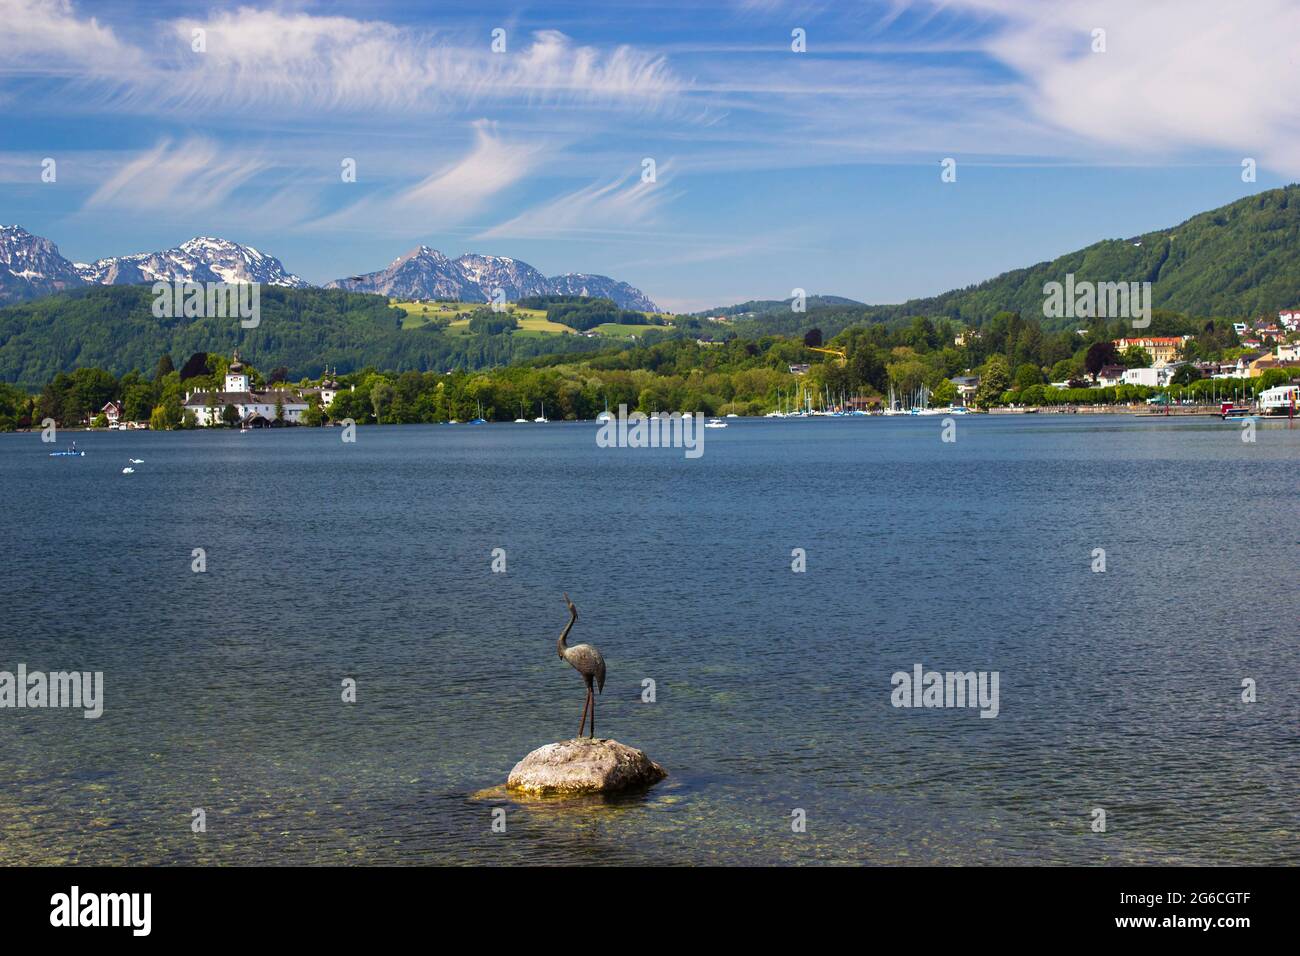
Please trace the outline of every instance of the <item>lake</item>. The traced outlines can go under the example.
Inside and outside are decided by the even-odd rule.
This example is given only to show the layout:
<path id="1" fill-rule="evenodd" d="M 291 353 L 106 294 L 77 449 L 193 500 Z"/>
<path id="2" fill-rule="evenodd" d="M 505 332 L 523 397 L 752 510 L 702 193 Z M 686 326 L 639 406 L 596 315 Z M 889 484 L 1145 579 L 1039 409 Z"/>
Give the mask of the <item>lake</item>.
<path id="1" fill-rule="evenodd" d="M 955 442 L 941 442 L 941 418 L 742 421 L 706 433 L 704 455 L 689 460 L 680 449 L 600 449 L 591 423 L 360 427 L 352 445 L 335 429 L 75 434 L 85 458 L 51 458 L 37 434 L 0 435 L 4 588 L 0 670 L 104 672 L 103 716 L 88 720 L 77 710 L 0 709 L 0 864 L 168 864 L 709 864 L 1296 863 L 1300 588 L 1299 428 L 1269 422 L 1246 444 L 1236 423 L 1047 415 L 959 417 Z M 564 590 L 581 613 L 570 640 L 597 644 L 609 664 L 596 730 L 649 753 L 671 776 L 649 792 L 613 800 L 514 802 L 493 789 L 529 750 L 576 733 L 585 693 L 581 677 L 556 656 Z M 970 708 L 895 708 L 891 676 L 923 669 L 999 673 L 997 718 Z M 494 807 L 506 808 L 506 832 L 492 832 Z M 356 703 L 342 702 L 343 680 L 356 680 Z M 505 549 L 506 572 L 492 572 L 493 549 Z M 193 810 L 204 811 L 207 832 L 191 832 Z M 1257 701 L 1243 703 L 1243 679 L 1255 681 Z"/>

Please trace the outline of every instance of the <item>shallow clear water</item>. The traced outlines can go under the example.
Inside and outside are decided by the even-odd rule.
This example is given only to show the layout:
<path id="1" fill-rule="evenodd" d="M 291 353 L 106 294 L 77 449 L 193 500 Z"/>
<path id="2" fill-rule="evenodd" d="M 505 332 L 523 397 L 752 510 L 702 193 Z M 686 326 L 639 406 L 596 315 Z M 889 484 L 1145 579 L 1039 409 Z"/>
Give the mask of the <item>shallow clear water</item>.
<path id="1" fill-rule="evenodd" d="M 0 863 L 792 863 L 1265 863 L 1296 862 L 1300 592 L 1297 488 L 1300 430 L 1269 422 L 1248 445 L 1235 424 L 1102 416 L 959 418 L 957 443 L 940 442 L 940 419 L 743 421 L 707 433 L 704 457 L 688 461 L 678 449 L 598 449 L 593 424 L 364 427 L 350 446 L 335 429 L 229 433 L 111 433 L 76 436 L 86 458 L 49 458 L 37 435 L 0 435 L 4 590 L 0 600 L 0 670 L 103 670 L 106 701 L 100 720 L 58 710 L 0 710 Z M 581 610 L 572 640 L 596 643 L 609 663 L 597 731 L 648 751 L 672 776 L 647 794 L 613 801 L 515 803 L 493 789 L 528 750 L 575 733 L 585 694 L 581 678 L 555 655 L 566 589 Z M 891 707 L 891 674 L 925 668 L 1000 672 L 1000 713 Z M 358 703 L 341 703 L 342 678 L 358 680 Z M 1258 681 L 1258 703 L 1240 702 L 1242 678 Z M 791 573 L 792 548 L 807 549 L 807 573 Z M 491 549 L 506 549 L 507 573 L 491 573 Z M 1091 832 L 1091 808 L 1106 808 L 1107 832 Z M 507 808 L 507 832 L 490 831 L 495 806 Z M 194 807 L 206 809 L 207 833 L 190 831 Z M 1094 548 L 1105 548 L 1107 573 L 1091 572 Z M 641 702 L 643 678 L 656 681 L 657 702 Z M 191 572 L 192 549 L 202 547 L 208 571 Z M 794 809 L 806 811 L 807 833 L 791 832 Z"/>

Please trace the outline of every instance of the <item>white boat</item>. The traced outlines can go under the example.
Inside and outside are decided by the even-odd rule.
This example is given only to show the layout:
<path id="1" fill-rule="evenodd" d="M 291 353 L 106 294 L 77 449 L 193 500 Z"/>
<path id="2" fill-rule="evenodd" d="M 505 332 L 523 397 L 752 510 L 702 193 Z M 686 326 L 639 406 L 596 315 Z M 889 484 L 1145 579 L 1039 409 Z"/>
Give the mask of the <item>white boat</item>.
<path id="1" fill-rule="evenodd" d="M 708 420 L 704 427 L 707 428 L 724 428 L 728 427 L 726 423 L 716 417 Z"/>
<path id="2" fill-rule="evenodd" d="M 134 469 L 128 466 L 123 468 L 122 473 L 125 474 L 134 474 Z"/>
<path id="3" fill-rule="evenodd" d="M 728 413 L 725 417 L 729 419 L 737 418 L 741 417 L 736 413 Z"/>
<path id="4" fill-rule="evenodd" d="M 1285 384 L 1265 390 L 1259 394 L 1258 403 L 1260 411 L 1264 414 L 1290 414 L 1295 407 L 1300 404 L 1300 386 Z"/>
<path id="5" fill-rule="evenodd" d="M 534 423 L 547 423 L 548 419 L 545 417 L 544 404 L 544 400 L 541 404 L 541 415 L 534 419 Z"/>

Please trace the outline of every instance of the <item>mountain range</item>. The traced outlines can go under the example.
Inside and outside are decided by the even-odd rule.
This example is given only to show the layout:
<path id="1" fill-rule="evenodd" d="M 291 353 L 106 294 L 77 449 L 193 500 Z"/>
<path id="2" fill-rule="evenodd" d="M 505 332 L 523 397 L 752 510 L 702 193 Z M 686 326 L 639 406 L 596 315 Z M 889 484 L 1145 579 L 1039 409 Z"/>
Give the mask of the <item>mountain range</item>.
<path id="1" fill-rule="evenodd" d="M 311 284 L 286 270 L 280 260 L 248 246 L 216 237 L 196 237 L 164 251 L 103 258 L 91 263 L 75 263 L 62 256 L 53 242 L 16 226 L 0 226 L 0 305 L 19 303 L 87 285 L 129 285 L 159 282 L 253 282 L 284 288 L 311 288 Z M 461 301 L 488 302 L 501 290 L 509 302 L 527 295 L 566 294 L 607 297 L 628 310 L 659 311 L 653 300 L 631 285 L 605 276 L 572 273 L 548 278 L 526 262 L 502 256 L 467 254 L 455 259 L 422 245 L 395 260 L 387 269 L 326 283 L 325 287 L 382 294 L 407 299 L 456 299 Z"/>
<path id="2" fill-rule="evenodd" d="M 325 287 L 381 294 L 402 299 L 442 298 L 470 302 L 487 302 L 497 298 L 498 289 L 507 301 L 538 295 L 574 295 L 609 298 L 622 308 L 652 312 L 659 311 L 655 303 L 639 290 L 626 283 L 605 276 L 576 273 L 547 277 L 527 263 L 507 257 L 471 253 L 452 259 L 435 249 L 421 245 L 396 259 L 383 270 L 327 283 Z"/>

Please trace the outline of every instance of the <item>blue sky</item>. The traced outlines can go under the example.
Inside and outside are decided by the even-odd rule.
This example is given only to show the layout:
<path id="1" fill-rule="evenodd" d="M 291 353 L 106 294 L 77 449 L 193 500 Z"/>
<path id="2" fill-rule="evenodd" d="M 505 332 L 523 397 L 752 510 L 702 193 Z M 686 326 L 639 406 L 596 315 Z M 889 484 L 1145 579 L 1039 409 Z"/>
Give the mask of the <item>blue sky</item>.
<path id="1" fill-rule="evenodd" d="M 753 298 L 784 298 L 796 287 L 880 304 L 945 291 L 1106 238 L 1128 236 L 1293 180 L 1300 162 L 1300 116 L 1291 104 L 1300 72 L 1290 39 L 1300 35 L 1300 9 L 1285 0 L 1247 0 L 1227 13 L 1217 0 L 857 2 L 405 3 L 151 4 L 0 0 L 0 223 L 19 223 L 79 261 L 173 246 L 195 235 L 218 235 L 258 247 L 313 283 L 380 268 L 419 242 L 453 255 L 473 251 L 521 257 L 546 273 L 597 272 L 632 282 L 668 308 L 695 309 Z M 956 159 L 956 182 L 941 182 L 941 160 Z M 1246 156 L 1257 161 L 1256 182 L 1241 181 Z M 56 160 L 56 181 L 41 182 L 41 162 Z M 356 182 L 342 181 L 345 159 L 356 162 Z M 792 50 L 794 30 L 805 31 L 806 52 Z M 644 160 L 654 159 L 655 180 L 643 182 Z M 504 30 L 505 51 L 491 49 L 496 29 Z"/>

